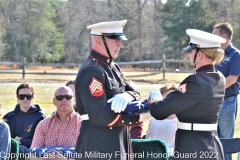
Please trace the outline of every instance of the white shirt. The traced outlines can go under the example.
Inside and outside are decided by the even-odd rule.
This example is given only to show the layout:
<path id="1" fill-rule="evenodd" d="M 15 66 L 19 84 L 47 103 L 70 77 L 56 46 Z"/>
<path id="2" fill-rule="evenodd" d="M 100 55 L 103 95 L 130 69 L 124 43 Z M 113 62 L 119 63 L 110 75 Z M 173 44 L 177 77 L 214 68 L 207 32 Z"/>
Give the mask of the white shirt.
<path id="1" fill-rule="evenodd" d="M 158 139 L 164 141 L 167 145 L 169 149 L 172 148 L 174 148 L 175 140 L 175 135 L 177 128 L 177 124 L 178 120 L 177 118 L 161 120 L 156 120 L 156 119 L 152 117 L 149 124 L 148 130 L 146 132 L 146 139 Z"/>

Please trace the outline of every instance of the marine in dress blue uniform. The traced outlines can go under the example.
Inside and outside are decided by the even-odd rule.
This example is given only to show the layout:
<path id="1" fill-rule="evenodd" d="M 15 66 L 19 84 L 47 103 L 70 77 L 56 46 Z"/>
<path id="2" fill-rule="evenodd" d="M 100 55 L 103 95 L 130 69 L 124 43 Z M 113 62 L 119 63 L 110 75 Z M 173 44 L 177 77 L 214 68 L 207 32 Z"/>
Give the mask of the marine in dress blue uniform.
<path id="1" fill-rule="evenodd" d="M 150 112 L 153 117 L 159 120 L 162 120 L 175 113 L 179 121 L 178 126 L 178 130 L 176 131 L 174 159 L 201 159 L 222 160 L 224 159 L 222 146 L 219 139 L 217 131 L 218 115 L 224 97 L 225 89 L 225 78 L 221 72 L 215 70 L 213 63 L 218 55 L 222 54 L 221 56 L 223 59 L 224 52 L 220 49 L 220 43 L 224 42 L 224 39 L 213 34 L 193 29 L 189 29 L 185 32 L 190 36 L 190 42 L 186 50 L 191 51 L 190 58 L 192 65 L 196 67 L 195 73 L 189 76 L 181 82 L 177 90 L 170 93 L 167 97 L 160 101 L 151 103 L 149 107 Z M 208 53 L 204 51 L 208 49 L 213 49 Z M 205 57 L 205 61 L 203 64 L 203 57 Z"/>
<path id="2" fill-rule="evenodd" d="M 138 124 L 139 119 L 139 115 L 126 116 L 116 112 L 111 108 L 107 107 L 107 101 L 112 98 L 118 95 L 128 96 L 132 97 L 132 100 L 140 100 L 140 95 L 137 91 L 125 77 L 121 71 L 119 66 L 114 62 L 107 43 L 106 42 L 107 38 L 112 39 L 118 43 L 119 40 L 126 40 L 126 37 L 122 34 L 123 27 L 127 21 L 121 21 L 103 22 L 88 26 L 91 31 L 92 36 L 99 36 L 102 38 L 101 45 L 104 45 L 108 55 L 105 55 L 99 51 L 92 49 L 89 56 L 82 63 L 76 79 L 75 89 L 76 91 L 76 103 L 78 111 L 82 115 L 87 114 L 90 119 L 83 120 L 81 125 L 80 134 L 76 146 L 76 152 L 83 157 L 76 157 L 76 159 L 109 159 L 110 157 L 103 157 L 106 156 L 111 156 L 112 159 L 121 159 L 123 160 L 131 158 L 126 154 L 131 152 L 131 146 L 129 134 L 129 126 Z M 117 104 L 113 106 L 122 106 Z M 114 103 L 118 102 L 113 100 Z"/>

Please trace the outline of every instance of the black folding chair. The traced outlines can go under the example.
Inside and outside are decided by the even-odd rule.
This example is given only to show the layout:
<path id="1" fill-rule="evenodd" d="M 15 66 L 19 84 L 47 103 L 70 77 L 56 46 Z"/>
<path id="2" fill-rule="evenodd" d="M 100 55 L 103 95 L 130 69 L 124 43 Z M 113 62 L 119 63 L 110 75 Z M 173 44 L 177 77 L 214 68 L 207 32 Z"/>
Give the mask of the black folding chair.
<path id="1" fill-rule="evenodd" d="M 220 138 L 221 143 L 222 143 L 224 154 L 231 154 L 240 152 L 240 138 Z M 240 159 L 240 157 L 237 158 Z"/>
<path id="2" fill-rule="evenodd" d="M 133 153 L 135 154 L 134 159 L 135 160 L 167 160 L 168 158 L 168 151 L 166 143 L 160 140 L 152 139 L 132 139 L 132 141 Z"/>

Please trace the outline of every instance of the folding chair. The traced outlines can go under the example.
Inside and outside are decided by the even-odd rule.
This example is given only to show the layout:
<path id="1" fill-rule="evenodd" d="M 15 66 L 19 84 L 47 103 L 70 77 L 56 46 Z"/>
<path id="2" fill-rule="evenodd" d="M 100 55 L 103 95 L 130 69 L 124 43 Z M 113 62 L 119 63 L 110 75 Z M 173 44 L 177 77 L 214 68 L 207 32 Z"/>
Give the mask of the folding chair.
<path id="1" fill-rule="evenodd" d="M 13 138 L 11 138 L 11 149 L 10 153 L 15 155 L 13 156 L 15 157 L 11 157 L 10 160 L 18 160 L 18 157 L 17 157 L 19 153 L 19 145 L 17 141 L 18 140 L 16 140 Z"/>
<path id="2" fill-rule="evenodd" d="M 240 152 L 240 138 L 220 138 L 221 143 L 222 143 L 224 154 L 231 154 Z M 240 160 L 239 154 L 238 156 L 238 160 Z"/>
<path id="3" fill-rule="evenodd" d="M 168 148 L 165 142 L 161 141 L 162 140 L 148 139 L 132 139 L 132 144 L 134 157 L 134 160 L 167 160 L 168 158 Z"/>

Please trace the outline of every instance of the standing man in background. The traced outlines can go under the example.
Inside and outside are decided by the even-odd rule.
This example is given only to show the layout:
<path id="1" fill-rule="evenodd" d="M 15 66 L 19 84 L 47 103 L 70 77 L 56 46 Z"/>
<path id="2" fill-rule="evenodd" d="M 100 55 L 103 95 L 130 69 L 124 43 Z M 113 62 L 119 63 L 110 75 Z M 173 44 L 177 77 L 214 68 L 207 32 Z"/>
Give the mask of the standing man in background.
<path id="1" fill-rule="evenodd" d="M 238 95 L 240 92 L 240 53 L 238 49 L 233 46 L 231 42 L 233 34 L 232 26 L 228 23 L 219 23 L 213 26 L 214 29 L 212 33 L 217 35 L 225 39 L 226 41 L 227 42 L 221 44 L 221 48 L 225 51 L 225 55 L 223 61 L 215 65 L 215 68 L 221 72 L 225 76 L 226 80 L 226 87 L 224 100 L 219 114 L 218 129 L 219 137 L 222 138 L 233 138 L 234 134 L 234 130 L 235 122 L 237 114 L 238 98 L 237 100 Z M 225 156 L 225 160 L 231 160 L 231 154 L 226 154 Z"/>
<path id="2" fill-rule="evenodd" d="M 102 158 L 96 156 L 106 152 L 110 157 L 105 157 L 106 159 L 117 160 L 125 160 L 130 158 L 127 153 L 131 153 L 131 144 L 129 132 L 129 126 L 137 125 L 139 120 L 139 115 L 125 116 L 119 112 L 124 111 L 128 103 L 134 100 L 140 100 L 140 95 L 130 82 L 125 77 L 121 71 L 120 68 L 114 61 L 118 56 L 120 49 L 123 45 L 121 40 L 128 40 L 123 34 L 123 28 L 128 20 L 119 21 L 103 22 L 91 25 L 86 28 L 91 29 L 91 34 L 92 48 L 89 56 L 83 62 L 77 76 L 75 85 L 77 109 L 81 115 L 84 114 L 88 114 L 89 119 L 82 121 L 79 137 L 75 149 L 77 153 L 82 153 L 83 157 L 75 157 L 79 159 L 97 160 Z M 111 108 L 107 107 L 107 101 L 111 98 Z"/>

